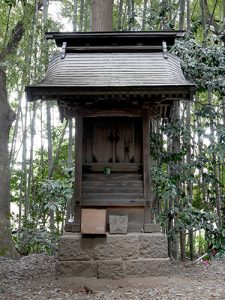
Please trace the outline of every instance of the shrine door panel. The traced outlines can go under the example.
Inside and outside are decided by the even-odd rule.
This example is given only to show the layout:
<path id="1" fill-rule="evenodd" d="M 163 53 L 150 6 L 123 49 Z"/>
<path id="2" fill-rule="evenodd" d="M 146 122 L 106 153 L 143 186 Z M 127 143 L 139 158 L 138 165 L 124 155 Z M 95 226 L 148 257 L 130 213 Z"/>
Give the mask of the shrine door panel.
<path id="1" fill-rule="evenodd" d="M 84 118 L 83 139 L 83 163 L 142 163 L 142 118 L 115 117 L 103 118 Z"/>

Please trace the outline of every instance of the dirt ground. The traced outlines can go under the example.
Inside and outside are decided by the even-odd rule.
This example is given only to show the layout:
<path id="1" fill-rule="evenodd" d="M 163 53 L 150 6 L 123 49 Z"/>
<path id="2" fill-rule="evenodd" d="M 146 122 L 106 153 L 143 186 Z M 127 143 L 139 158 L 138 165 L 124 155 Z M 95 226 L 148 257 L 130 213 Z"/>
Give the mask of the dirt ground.
<path id="1" fill-rule="evenodd" d="M 40 254 L 23 257 L 17 261 L 0 258 L 0 300 L 29 299 L 47 299 L 62 300 L 67 299 L 71 300 L 78 299 L 88 300 L 93 299 L 103 300 L 126 299 L 134 300 L 137 299 L 152 299 L 156 300 L 167 299 L 188 299 L 192 300 L 199 299 L 225 299 L 225 260 L 215 261 L 208 263 L 173 263 L 171 274 L 168 276 L 159 277 L 137 278 L 118 280 L 103 280 L 90 278 L 55 279 L 55 259 L 50 256 Z"/>

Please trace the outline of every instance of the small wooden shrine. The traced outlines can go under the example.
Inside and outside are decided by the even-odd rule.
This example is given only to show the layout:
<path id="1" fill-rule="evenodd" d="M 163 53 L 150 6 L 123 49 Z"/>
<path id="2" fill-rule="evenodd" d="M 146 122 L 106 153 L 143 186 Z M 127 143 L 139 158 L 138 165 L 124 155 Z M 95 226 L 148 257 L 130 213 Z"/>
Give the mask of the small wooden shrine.
<path id="1" fill-rule="evenodd" d="M 67 220 L 64 233 L 59 242 L 57 272 L 58 276 L 79 276 L 117 279 L 126 277 L 160 275 L 170 272 L 167 248 L 167 236 L 161 233 L 160 224 L 156 224 L 151 211 L 158 205 L 154 199 L 151 180 L 150 126 L 155 118 L 164 118 L 170 120 L 174 104 L 180 100 L 192 98 L 195 87 L 184 78 L 178 58 L 168 52 L 177 37 L 183 36 L 183 32 L 162 31 L 164 32 L 103 32 L 81 33 L 46 33 L 46 39 L 54 39 L 61 52 L 52 57 L 45 78 L 38 84 L 26 87 L 28 101 L 43 100 L 57 100 L 61 118 L 75 118 L 76 129 L 75 138 L 75 182 L 72 209 L 70 213 L 73 217 Z M 84 233 L 106 234 L 101 236 L 81 235 Z"/>
<path id="2" fill-rule="evenodd" d="M 40 99 L 48 101 L 57 100 L 61 118 L 75 117 L 76 123 L 75 154 L 75 182 L 73 222 L 66 222 L 65 231 L 80 232 L 82 208 L 104 208 L 107 212 L 107 225 L 109 215 L 128 215 L 128 232 L 151 232 L 160 227 L 154 227 L 151 212 L 154 197 L 151 184 L 150 149 L 150 127 L 151 119 L 158 118 L 170 118 L 174 102 L 183 99 L 191 100 L 195 86 L 188 82 L 183 76 L 178 58 L 168 52 L 177 37 L 182 36 L 184 32 L 164 31 L 162 32 L 103 32 L 81 33 L 47 33 L 46 38 L 55 40 L 57 46 L 61 48 L 61 53 L 56 54 L 51 60 L 45 78 L 38 84 L 26 87 L 28 102 Z"/>

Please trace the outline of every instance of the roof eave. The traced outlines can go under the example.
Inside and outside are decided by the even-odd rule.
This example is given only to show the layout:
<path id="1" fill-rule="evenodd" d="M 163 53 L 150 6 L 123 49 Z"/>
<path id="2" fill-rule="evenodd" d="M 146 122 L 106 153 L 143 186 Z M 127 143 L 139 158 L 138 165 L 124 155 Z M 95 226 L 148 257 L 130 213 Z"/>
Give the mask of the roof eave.
<path id="1" fill-rule="evenodd" d="M 154 94 L 178 93 L 189 93 L 189 100 L 191 100 L 196 90 L 196 85 L 192 84 L 186 85 L 173 85 L 161 86 L 157 85 L 153 86 L 104 86 L 86 87 L 88 86 L 83 87 L 65 86 L 26 86 L 25 90 L 28 101 L 34 101 L 39 99 L 50 100 L 55 99 L 59 99 L 62 97 L 77 95 L 92 95 L 113 94 L 111 93 L 118 94 L 122 94 L 127 93 L 125 94 L 133 95 L 143 93 L 145 93 L 149 95 Z"/>

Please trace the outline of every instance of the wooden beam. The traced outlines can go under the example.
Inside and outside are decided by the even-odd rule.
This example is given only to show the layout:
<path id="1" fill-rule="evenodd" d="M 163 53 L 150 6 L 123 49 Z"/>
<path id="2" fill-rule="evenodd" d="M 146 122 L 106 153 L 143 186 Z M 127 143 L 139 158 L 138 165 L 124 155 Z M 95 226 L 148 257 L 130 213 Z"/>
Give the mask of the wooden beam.
<path id="1" fill-rule="evenodd" d="M 150 122 L 149 113 L 147 109 L 145 110 L 144 108 L 143 113 L 143 173 L 144 193 L 144 232 L 149 231 L 146 229 L 151 222 L 152 221 L 151 212 L 151 194 L 150 173 Z"/>
<path id="2" fill-rule="evenodd" d="M 149 116 L 148 111 L 144 110 L 143 117 L 143 171 L 144 191 L 144 198 L 147 206 L 151 205 L 150 204 L 150 131 Z"/>

